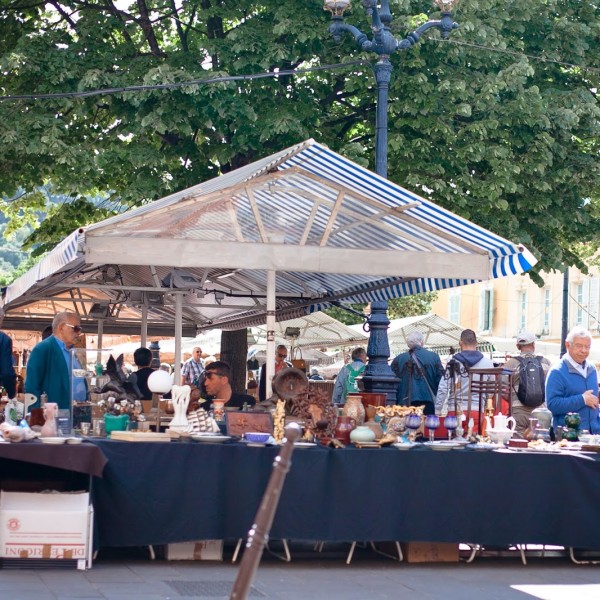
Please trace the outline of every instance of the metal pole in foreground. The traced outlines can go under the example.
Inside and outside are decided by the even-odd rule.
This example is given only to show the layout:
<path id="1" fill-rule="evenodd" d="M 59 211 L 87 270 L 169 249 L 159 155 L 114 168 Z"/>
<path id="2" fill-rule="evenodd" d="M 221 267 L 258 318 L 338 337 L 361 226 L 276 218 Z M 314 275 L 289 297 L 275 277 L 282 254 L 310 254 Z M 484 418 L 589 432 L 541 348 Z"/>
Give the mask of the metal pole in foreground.
<path id="1" fill-rule="evenodd" d="M 280 495 L 287 473 L 291 466 L 291 456 L 294 449 L 294 442 L 301 436 L 301 429 L 297 423 L 290 423 L 285 429 L 286 440 L 285 444 L 275 460 L 272 472 L 264 494 L 253 525 L 248 534 L 248 538 L 236 580 L 229 600 L 246 600 L 255 574 L 260 562 L 278 504 Z"/>

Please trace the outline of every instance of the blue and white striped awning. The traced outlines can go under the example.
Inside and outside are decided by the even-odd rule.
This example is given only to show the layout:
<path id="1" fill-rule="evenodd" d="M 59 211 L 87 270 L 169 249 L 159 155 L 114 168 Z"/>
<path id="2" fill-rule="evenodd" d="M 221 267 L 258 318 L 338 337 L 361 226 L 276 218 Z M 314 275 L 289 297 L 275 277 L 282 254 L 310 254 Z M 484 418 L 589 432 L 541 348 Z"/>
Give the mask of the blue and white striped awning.
<path id="1" fill-rule="evenodd" d="M 528 271 L 537 261 L 527 250 L 375 174 L 313 141 L 309 140 L 237 170 L 88 227 L 69 236 L 36 267 L 5 290 L 4 309 L 8 313 L 41 297 L 89 286 L 104 293 L 106 302 L 131 306 L 141 302 L 140 295 L 152 291 L 162 293 L 162 301 L 149 307 L 149 312 L 167 321 L 175 310 L 168 290 L 159 283 L 175 268 L 183 269 L 199 281 L 202 293 L 186 298 L 183 321 L 200 327 L 236 328 L 265 323 L 267 272 L 276 271 L 277 315 L 281 320 L 320 310 L 339 300 L 357 303 L 390 299 L 421 292 L 439 290 Z M 106 282 L 106 265 L 119 272 L 118 278 Z"/>

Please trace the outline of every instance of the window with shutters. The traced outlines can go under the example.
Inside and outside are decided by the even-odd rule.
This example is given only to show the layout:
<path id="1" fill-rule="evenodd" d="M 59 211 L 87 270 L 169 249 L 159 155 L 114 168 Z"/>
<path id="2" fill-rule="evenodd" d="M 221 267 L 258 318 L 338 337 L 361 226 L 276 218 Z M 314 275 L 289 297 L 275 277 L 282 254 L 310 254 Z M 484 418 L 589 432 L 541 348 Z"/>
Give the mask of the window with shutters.
<path id="1" fill-rule="evenodd" d="M 455 289 L 450 292 L 449 297 L 449 302 L 448 317 L 450 321 L 456 324 L 460 324 L 460 291 L 457 289 Z"/>

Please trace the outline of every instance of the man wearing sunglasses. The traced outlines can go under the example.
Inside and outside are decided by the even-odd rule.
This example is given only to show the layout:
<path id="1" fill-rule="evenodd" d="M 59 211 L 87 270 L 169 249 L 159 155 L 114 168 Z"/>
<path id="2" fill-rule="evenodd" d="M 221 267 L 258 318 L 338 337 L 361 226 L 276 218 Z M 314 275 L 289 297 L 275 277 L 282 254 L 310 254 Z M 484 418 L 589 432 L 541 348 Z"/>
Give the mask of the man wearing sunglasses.
<path id="1" fill-rule="evenodd" d="M 282 369 L 293 366 L 292 363 L 287 360 L 287 349 L 285 345 L 281 344 L 276 347 L 275 362 L 275 369 L 274 376 L 278 374 Z M 266 363 L 262 365 L 260 372 L 259 391 L 259 401 L 264 402 L 267 398 L 266 371 Z M 269 392 L 269 397 L 273 393 Z"/>
<path id="2" fill-rule="evenodd" d="M 69 409 L 71 401 L 71 377 L 72 369 L 80 366 L 72 364 L 71 349 L 74 345 L 81 332 L 80 320 L 77 314 L 66 312 L 62 312 L 55 315 L 52 325 L 53 334 L 37 344 L 32 350 L 27 363 L 25 386 L 25 393 L 32 393 L 37 399 L 36 403 L 31 406 L 34 408 L 39 407 L 41 395 L 45 392 L 48 397 L 48 402 L 54 402 L 58 404 L 59 409 Z M 75 381 L 74 390 L 74 400 L 83 402 L 86 398 L 87 391 L 82 381 Z"/>
<path id="3" fill-rule="evenodd" d="M 223 361 L 215 361 L 208 365 L 205 370 L 205 385 L 208 395 L 213 398 L 225 401 L 225 408 L 235 407 L 241 409 L 245 404 L 249 407 L 255 405 L 256 401 L 253 396 L 246 394 L 234 393 L 230 384 L 231 370 L 229 364 Z M 211 400 L 201 405 L 201 408 L 210 409 Z"/>

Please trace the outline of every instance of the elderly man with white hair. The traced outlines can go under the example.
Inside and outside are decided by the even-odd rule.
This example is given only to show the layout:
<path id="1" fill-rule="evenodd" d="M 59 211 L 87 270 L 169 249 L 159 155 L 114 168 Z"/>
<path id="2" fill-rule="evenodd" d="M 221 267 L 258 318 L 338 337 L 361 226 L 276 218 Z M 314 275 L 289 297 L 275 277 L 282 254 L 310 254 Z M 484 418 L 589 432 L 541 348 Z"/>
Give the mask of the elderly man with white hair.
<path id="1" fill-rule="evenodd" d="M 424 348 L 424 335 L 419 331 L 413 331 L 407 335 L 406 342 L 409 350 L 395 357 L 392 362 L 391 368 L 399 379 L 397 393 L 396 404 L 407 406 L 411 405 L 424 406 L 424 414 L 435 414 L 435 400 L 443 370 L 440 358 L 437 354 Z"/>
<path id="2" fill-rule="evenodd" d="M 567 351 L 560 361 L 549 371 L 546 381 L 546 403 L 553 415 L 553 429 L 565 425 L 565 415 L 570 412 L 578 412 L 581 417 L 581 430 L 587 430 L 592 434 L 600 434 L 600 424 L 597 371 L 594 364 L 587 360 L 590 352 L 592 337 L 589 331 L 581 327 L 575 327 L 568 334 L 565 340 Z"/>

